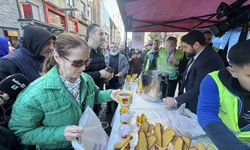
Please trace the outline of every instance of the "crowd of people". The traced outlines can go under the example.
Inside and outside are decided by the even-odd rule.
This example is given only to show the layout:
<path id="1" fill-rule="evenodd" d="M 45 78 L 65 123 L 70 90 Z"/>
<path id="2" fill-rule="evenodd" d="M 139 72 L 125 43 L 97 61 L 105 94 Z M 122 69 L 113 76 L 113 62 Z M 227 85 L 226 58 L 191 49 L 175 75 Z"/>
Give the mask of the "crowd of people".
<path id="1" fill-rule="evenodd" d="M 196 30 L 192 30 L 180 39 L 181 45 L 177 48 L 178 39 L 172 36 L 163 41 L 154 39 L 152 44 L 145 45 L 144 49 L 126 49 L 117 43 L 105 41 L 105 35 L 102 27 L 96 24 L 90 24 L 87 29 L 86 38 L 72 33 L 62 33 L 57 36 L 54 35 L 45 28 L 31 25 L 24 27 L 24 34 L 18 49 L 13 48 L 7 38 L 0 38 L 0 82 L 0 89 L 4 89 L 5 81 L 12 75 L 22 75 L 17 82 L 22 83 L 24 79 L 30 85 L 17 87 L 21 93 L 14 95 L 5 90 L 0 91 L 0 102 L 1 108 L 0 123 L 0 149 L 57 149 L 68 150 L 73 149 L 70 142 L 84 133 L 84 128 L 77 126 L 81 115 L 88 105 L 98 116 L 102 115 L 102 103 L 107 103 L 106 115 L 110 116 L 109 124 L 117 107 L 117 96 L 124 83 L 126 74 L 139 74 L 152 70 L 166 73 L 168 77 L 168 87 L 167 95 L 163 100 L 163 105 L 167 108 L 178 107 L 185 103 L 187 108 L 198 116 L 198 120 L 201 126 L 217 147 L 222 150 L 231 149 L 248 149 L 247 144 L 250 144 L 249 113 L 249 96 L 250 92 L 249 69 L 250 60 L 249 55 L 250 40 L 238 43 L 229 50 L 228 59 L 230 66 L 226 66 L 219 54 L 220 50 L 212 46 L 212 35 L 210 31 L 203 32 Z"/>

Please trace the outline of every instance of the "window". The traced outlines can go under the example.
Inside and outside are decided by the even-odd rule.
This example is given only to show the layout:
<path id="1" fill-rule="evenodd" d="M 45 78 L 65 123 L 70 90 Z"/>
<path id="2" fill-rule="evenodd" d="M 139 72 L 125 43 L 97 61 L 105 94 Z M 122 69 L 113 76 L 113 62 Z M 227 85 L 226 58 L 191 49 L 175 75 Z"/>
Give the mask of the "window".
<path id="1" fill-rule="evenodd" d="M 91 14 L 89 10 L 87 12 L 87 16 L 90 21 L 91 21 L 91 17 L 92 19 Z"/>
<path id="2" fill-rule="evenodd" d="M 80 9 L 81 13 L 85 13 L 86 12 L 85 9 L 86 7 L 84 3 L 82 1 L 80 4 Z"/>
<path id="3" fill-rule="evenodd" d="M 93 0 L 88 0 L 88 5 L 93 6 Z"/>
<path id="4" fill-rule="evenodd" d="M 74 0 L 66 0 L 67 5 L 73 7 L 74 5 Z"/>
<path id="5" fill-rule="evenodd" d="M 80 4 L 80 10 L 82 19 L 87 18 L 86 11 L 85 7 L 86 9 L 86 5 L 82 2 Z"/>
<path id="6" fill-rule="evenodd" d="M 23 5 L 22 3 L 24 13 L 24 17 L 27 18 L 33 18 L 31 19 L 41 20 L 40 10 L 39 6 L 29 3 L 24 3 Z"/>
<path id="7" fill-rule="evenodd" d="M 32 17 L 32 12 L 31 5 L 28 3 L 24 3 L 23 5 L 22 3 L 24 15 L 25 18 L 32 18 L 33 16 Z"/>
<path id="8" fill-rule="evenodd" d="M 40 13 L 39 6 L 31 4 L 32 11 L 33 15 L 33 19 L 40 20 L 41 20 L 41 19 L 40 15 L 41 17 Z"/>
<path id="9" fill-rule="evenodd" d="M 56 25 L 57 26 L 64 27 L 64 21 L 62 17 L 61 16 L 50 11 L 49 10 L 48 15 L 50 20 L 50 24 Z"/>

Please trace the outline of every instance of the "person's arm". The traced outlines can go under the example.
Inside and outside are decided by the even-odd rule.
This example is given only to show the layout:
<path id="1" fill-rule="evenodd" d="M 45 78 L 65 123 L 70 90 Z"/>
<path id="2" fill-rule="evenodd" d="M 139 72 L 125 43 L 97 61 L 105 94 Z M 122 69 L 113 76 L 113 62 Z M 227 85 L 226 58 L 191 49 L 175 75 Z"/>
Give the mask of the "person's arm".
<path id="1" fill-rule="evenodd" d="M 18 67 L 13 61 L 6 59 L 2 59 L 0 62 L 0 81 L 5 78 L 9 76 L 10 75 L 14 74 L 21 73 L 20 69 Z"/>
<path id="2" fill-rule="evenodd" d="M 93 100 L 94 100 L 96 104 L 100 104 L 104 102 L 107 102 L 112 101 L 111 96 L 112 89 L 108 90 L 99 90 L 101 89 L 97 86 L 96 86 L 94 81 L 93 78 L 89 77 L 91 76 L 85 75 L 86 76 L 88 80 L 88 85 L 90 89 L 91 87 L 94 91 L 93 94 L 87 95 L 89 96 L 93 96 Z"/>
<path id="3" fill-rule="evenodd" d="M 9 128 L 18 136 L 19 136 L 23 144 L 34 145 L 53 144 L 57 142 L 67 141 L 66 140 L 64 136 L 64 131 L 66 127 L 67 126 L 54 127 L 50 127 L 42 126 L 41 123 L 42 119 L 43 121 L 44 113 L 40 107 L 35 104 L 31 102 L 29 103 L 25 103 L 25 99 L 34 99 L 34 97 L 26 96 L 22 97 L 19 97 L 13 106 L 13 108 L 10 122 L 9 123 Z"/>
<path id="4" fill-rule="evenodd" d="M 143 57 L 142 65 L 142 69 L 145 70 L 148 57 L 148 53 L 146 53 L 144 59 Z"/>
<path id="5" fill-rule="evenodd" d="M 220 102 L 218 88 L 215 82 L 210 75 L 207 75 L 201 82 L 199 99 L 198 104 L 197 111 L 198 119 L 199 123 L 206 133 L 209 138 L 211 139 L 218 149 L 223 150 L 244 150 L 248 148 L 247 146 L 240 142 L 237 138 L 227 127 L 218 116 L 220 108 Z"/>

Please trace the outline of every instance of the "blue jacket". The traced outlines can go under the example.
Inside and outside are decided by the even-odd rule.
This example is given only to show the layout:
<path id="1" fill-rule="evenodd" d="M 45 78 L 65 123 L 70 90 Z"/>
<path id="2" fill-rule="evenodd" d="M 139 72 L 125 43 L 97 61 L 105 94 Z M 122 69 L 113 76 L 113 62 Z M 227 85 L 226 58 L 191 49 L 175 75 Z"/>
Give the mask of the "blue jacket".
<path id="1" fill-rule="evenodd" d="M 0 37 L 0 58 L 8 54 L 8 39 L 3 37 Z"/>
<path id="2" fill-rule="evenodd" d="M 240 142 L 237 138 L 228 128 L 222 121 L 219 116 L 220 108 L 220 101 L 218 87 L 216 83 L 213 78 L 209 75 L 207 75 L 201 82 L 199 99 L 197 111 L 198 119 L 199 123 L 206 133 L 217 147 L 218 149 L 223 150 L 243 150 L 250 149 L 244 144 Z M 240 87 L 235 84 L 236 79 L 231 76 L 229 72 L 225 69 L 224 69 L 219 72 L 219 77 L 224 86 L 233 94 L 241 97 L 240 95 L 248 96 L 249 98 L 250 93 L 244 92 L 242 91 Z M 241 111 L 240 109 L 237 110 Z"/>

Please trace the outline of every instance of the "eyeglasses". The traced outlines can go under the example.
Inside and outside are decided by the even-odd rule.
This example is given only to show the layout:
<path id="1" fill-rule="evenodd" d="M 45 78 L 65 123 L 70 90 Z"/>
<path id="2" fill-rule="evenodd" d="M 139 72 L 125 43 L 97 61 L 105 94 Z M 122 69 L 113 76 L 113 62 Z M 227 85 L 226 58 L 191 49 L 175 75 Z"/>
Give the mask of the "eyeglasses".
<path id="1" fill-rule="evenodd" d="M 86 60 L 85 61 L 81 59 L 77 60 L 74 60 L 72 61 L 67 58 L 68 57 L 62 56 L 63 58 L 70 62 L 71 62 L 71 66 L 78 68 L 82 67 L 83 66 L 87 67 L 91 62 L 92 59 L 89 58 Z"/>

